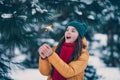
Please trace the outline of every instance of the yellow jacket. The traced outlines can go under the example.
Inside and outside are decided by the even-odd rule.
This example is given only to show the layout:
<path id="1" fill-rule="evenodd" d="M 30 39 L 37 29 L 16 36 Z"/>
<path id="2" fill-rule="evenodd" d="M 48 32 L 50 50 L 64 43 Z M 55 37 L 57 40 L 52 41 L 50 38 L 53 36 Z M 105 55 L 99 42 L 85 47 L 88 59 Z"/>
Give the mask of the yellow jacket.
<path id="1" fill-rule="evenodd" d="M 85 49 L 87 48 L 83 48 L 82 51 L 82 53 L 78 60 L 71 61 L 69 64 L 66 63 L 62 60 L 60 58 L 54 51 L 55 51 L 55 48 L 53 48 L 53 54 L 46 59 L 44 60 L 40 58 L 39 59 L 39 70 L 42 75 L 48 76 L 48 79 L 46 80 L 52 80 L 50 75 L 52 70 L 52 66 L 50 65 L 53 65 L 56 70 L 63 76 L 66 78 L 68 79 L 66 80 L 84 80 L 84 71 L 87 65 L 89 57 L 89 54 L 87 50 Z M 87 47 L 87 43 L 85 38 L 84 39 L 83 37 L 82 42 L 85 47 Z"/>

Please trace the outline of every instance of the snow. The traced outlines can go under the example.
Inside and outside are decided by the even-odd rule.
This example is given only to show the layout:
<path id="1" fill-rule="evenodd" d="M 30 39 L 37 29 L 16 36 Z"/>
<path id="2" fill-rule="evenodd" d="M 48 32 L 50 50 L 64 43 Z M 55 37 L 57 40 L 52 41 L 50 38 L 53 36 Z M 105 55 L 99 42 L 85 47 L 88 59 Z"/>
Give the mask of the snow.
<path id="1" fill-rule="evenodd" d="M 93 38 L 94 40 L 94 41 L 91 46 L 91 48 L 89 52 L 93 54 L 93 55 L 89 57 L 89 62 L 88 63 L 92 65 L 96 68 L 98 76 L 99 75 L 103 77 L 99 80 L 120 80 L 120 75 L 119 77 L 120 73 L 120 70 L 116 67 L 107 67 L 104 63 L 100 58 L 102 56 L 100 51 L 100 47 L 102 46 L 106 46 L 107 44 L 107 35 L 103 34 L 95 34 Z M 106 49 L 105 51 L 107 51 Z"/>
<path id="2" fill-rule="evenodd" d="M 81 11 L 75 10 L 75 11 L 78 15 L 82 15 L 83 13 Z"/>
<path id="3" fill-rule="evenodd" d="M 97 73 L 97 75 L 101 76 L 100 80 L 120 80 L 120 75 L 119 77 L 120 73 L 120 69 L 115 67 L 106 67 L 106 65 L 102 62 L 104 61 L 100 60 L 101 59 L 97 56 L 90 56 L 88 64 L 89 64 L 93 65 L 96 69 Z"/>
<path id="4" fill-rule="evenodd" d="M 99 40 L 101 42 L 97 44 L 101 45 L 99 46 L 104 46 L 102 45 L 106 46 L 107 44 L 107 35 L 103 34 L 95 34 L 94 37 L 95 40 Z"/>
<path id="5" fill-rule="evenodd" d="M 108 68 L 99 68 L 97 71 L 98 75 L 102 75 L 102 78 L 99 80 L 120 80 L 120 70 L 117 68 L 109 67 L 111 68 L 106 67 Z"/>
<path id="6" fill-rule="evenodd" d="M 47 80 L 47 77 L 40 74 L 39 70 L 37 69 L 27 69 L 23 70 L 18 70 L 14 71 L 11 73 L 11 77 L 15 80 L 28 80 L 26 79 L 31 80 Z"/>
<path id="7" fill-rule="evenodd" d="M 91 15 L 90 16 L 89 14 L 88 19 L 95 20 L 95 17 Z"/>
<path id="8" fill-rule="evenodd" d="M 11 73 L 11 77 L 15 80 L 27 80 L 25 79 L 34 80 L 47 80 L 47 76 L 44 76 L 40 73 L 38 69 L 26 69 L 24 70 L 17 70 Z M 110 67 L 111 68 L 103 67 L 102 68 L 98 68 L 97 70 L 97 74 L 103 77 L 99 80 L 120 80 L 120 75 L 119 77 L 120 73 L 120 72 L 118 68 L 114 68 Z"/>
<path id="9" fill-rule="evenodd" d="M 90 55 L 88 64 L 94 65 L 94 67 L 99 69 L 100 68 L 106 67 L 106 65 L 102 62 L 104 61 L 100 60 L 100 58 L 96 56 L 91 56 Z"/>
<path id="10" fill-rule="evenodd" d="M 7 14 L 5 13 L 0 16 L 5 19 L 8 18 L 12 18 L 12 14 Z"/>
<path id="11" fill-rule="evenodd" d="M 92 0 L 81 0 L 81 2 L 83 2 L 87 4 L 90 4 L 94 1 Z"/>
<path id="12" fill-rule="evenodd" d="M 50 45 L 57 45 L 59 43 L 57 42 L 56 41 L 52 39 L 47 39 L 43 38 L 38 40 L 42 42 L 40 43 L 48 43 Z"/>
<path id="13" fill-rule="evenodd" d="M 100 80 L 120 80 L 120 75 L 119 77 L 120 73 L 120 70 L 118 68 L 112 67 L 106 67 L 104 63 L 100 59 L 98 56 L 90 56 L 88 64 L 90 64 L 94 66 L 96 68 L 97 72 L 98 75 L 101 76 Z M 29 78 L 29 80 L 47 80 L 47 76 L 43 76 L 39 71 L 39 69 L 26 69 L 22 70 L 17 68 L 15 70 L 15 67 L 13 71 L 12 69 L 11 76 L 14 80 L 27 80 L 25 79 Z"/>

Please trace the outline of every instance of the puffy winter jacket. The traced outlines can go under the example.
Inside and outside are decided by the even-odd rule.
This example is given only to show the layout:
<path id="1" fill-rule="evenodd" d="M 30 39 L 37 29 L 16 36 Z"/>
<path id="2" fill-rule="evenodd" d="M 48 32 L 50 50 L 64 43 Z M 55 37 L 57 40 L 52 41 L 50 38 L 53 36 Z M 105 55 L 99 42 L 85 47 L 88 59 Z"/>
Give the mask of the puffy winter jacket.
<path id="1" fill-rule="evenodd" d="M 63 76 L 66 78 L 68 79 L 66 80 L 84 80 L 84 71 L 87 65 L 89 57 L 89 54 L 87 50 L 86 49 L 87 45 L 86 38 L 84 38 L 83 37 L 82 42 L 85 47 L 85 48 L 82 49 L 82 53 L 80 57 L 79 56 L 78 60 L 71 61 L 69 64 L 66 63 L 62 60 L 60 58 L 55 51 L 56 47 L 53 48 L 53 54 L 46 59 L 44 60 L 40 58 L 39 59 L 39 70 L 42 75 L 47 76 L 48 76 L 48 79 L 46 80 L 52 80 L 50 75 L 52 70 L 52 64 L 56 70 Z"/>

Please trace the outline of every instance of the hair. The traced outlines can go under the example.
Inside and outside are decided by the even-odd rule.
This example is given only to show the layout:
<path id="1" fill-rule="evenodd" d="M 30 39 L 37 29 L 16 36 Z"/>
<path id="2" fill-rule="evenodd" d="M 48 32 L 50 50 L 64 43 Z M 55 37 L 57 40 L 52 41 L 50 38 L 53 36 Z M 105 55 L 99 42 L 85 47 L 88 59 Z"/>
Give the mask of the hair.
<path id="1" fill-rule="evenodd" d="M 69 62 L 73 60 L 77 60 L 81 54 L 82 52 L 83 45 L 82 44 L 82 39 L 79 35 L 75 42 L 75 47 L 72 55 L 69 61 Z M 65 36 L 63 36 L 60 40 L 56 50 L 55 52 L 58 54 L 60 53 L 62 46 L 62 45 L 65 41 Z"/>

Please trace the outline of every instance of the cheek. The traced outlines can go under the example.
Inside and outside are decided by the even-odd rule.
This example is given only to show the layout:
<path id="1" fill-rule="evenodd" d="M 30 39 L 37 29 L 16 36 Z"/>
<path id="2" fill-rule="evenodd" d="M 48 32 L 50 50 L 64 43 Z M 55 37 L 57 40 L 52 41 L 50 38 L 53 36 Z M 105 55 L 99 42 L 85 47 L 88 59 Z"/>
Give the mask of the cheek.
<path id="1" fill-rule="evenodd" d="M 64 36 L 66 36 L 66 32 L 65 31 Z"/>
<path id="2" fill-rule="evenodd" d="M 73 38 L 74 42 L 78 37 L 78 35 L 74 35 Z"/>

